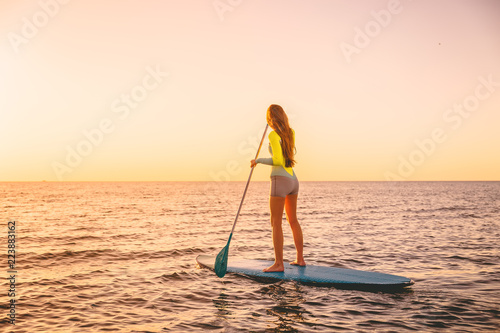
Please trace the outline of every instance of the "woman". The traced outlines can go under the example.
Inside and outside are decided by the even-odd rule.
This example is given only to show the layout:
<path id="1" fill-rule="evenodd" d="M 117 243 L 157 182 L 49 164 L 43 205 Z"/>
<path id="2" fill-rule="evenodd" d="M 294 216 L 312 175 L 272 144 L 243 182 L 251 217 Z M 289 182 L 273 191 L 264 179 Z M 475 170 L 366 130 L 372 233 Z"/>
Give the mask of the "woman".
<path id="1" fill-rule="evenodd" d="M 292 230 L 296 252 L 296 260 L 289 264 L 295 265 L 306 266 L 303 256 L 303 234 L 296 215 L 297 201 L 299 186 L 298 180 L 293 169 L 295 162 L 294 158 L 295 138 L 295 132 L 289 127 L 288 117 L 281 106 L 273 104 L 267 109 L 267 122 L 273 130 L 269 135 L 271 158 L 260 158 L 251 161 L 251 168 L 260 163 L 272 166 L 271 177 L 270 206 L 272 231 L 272 235 L 275 255 L 275 261 L 273 265 L 263 270 L 265 272 L 279 272 L 284 271 L 283 254 L 283 241 L 282 220 L 283 210 L 286 210 L 287 218 Z"/>

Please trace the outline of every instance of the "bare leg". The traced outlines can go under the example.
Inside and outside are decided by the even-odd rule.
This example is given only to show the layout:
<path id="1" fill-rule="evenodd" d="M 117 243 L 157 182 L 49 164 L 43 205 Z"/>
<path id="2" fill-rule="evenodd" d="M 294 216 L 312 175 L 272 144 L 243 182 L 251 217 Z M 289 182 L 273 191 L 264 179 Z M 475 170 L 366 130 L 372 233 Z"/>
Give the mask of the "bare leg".
<path id="1" fill-rule="evenodd" d="M 285 208 L 287 216 L 288 221 L 292 230 L 293 237 L 296 250 L 296 260 L 289 264 L 294 265 L 305 266 L 306 264 L 303 255 L 303 234 L 299 223 L 296 214 L 297 203 L 297 199 L 298 195 L 287 195 L 285 202 Z"/>
<path id="2" fill-rule="evenodd" d="M 282 217 L 285 204 L 285 198 L 279 197 L 275 197 L 271 196 L 270 199 L 271 223 L 272 227 L 272 233 L 273 243 L 275 255 L 275 263 L 271 266 L 263 270 L 265 272 L 280 272 L 284 271 L 283 254 L 283 243 L 284 245 L 282 226 Z"/>

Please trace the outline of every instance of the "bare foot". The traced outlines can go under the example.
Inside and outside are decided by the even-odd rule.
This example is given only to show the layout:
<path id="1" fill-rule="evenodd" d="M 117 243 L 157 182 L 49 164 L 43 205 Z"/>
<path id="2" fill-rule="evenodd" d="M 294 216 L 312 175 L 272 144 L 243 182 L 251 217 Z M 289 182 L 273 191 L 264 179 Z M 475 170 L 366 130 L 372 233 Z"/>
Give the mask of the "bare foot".
<path id="1" fill-rule="evenodd" d="M 299 260 L 301 261 L 296 260 L 292 262 L 291 261 L 290 265 L 302 266 L 306 266 L 306 264 L 304 260 Z"/>
<path id="2" fill-rule="evenodd" d="M 275 263 L 273 265 L 267 268 L 263 269 L 263 272 L 282 272 L 284 271 L 284 267 L 283 263 L 279 264 Z"/>

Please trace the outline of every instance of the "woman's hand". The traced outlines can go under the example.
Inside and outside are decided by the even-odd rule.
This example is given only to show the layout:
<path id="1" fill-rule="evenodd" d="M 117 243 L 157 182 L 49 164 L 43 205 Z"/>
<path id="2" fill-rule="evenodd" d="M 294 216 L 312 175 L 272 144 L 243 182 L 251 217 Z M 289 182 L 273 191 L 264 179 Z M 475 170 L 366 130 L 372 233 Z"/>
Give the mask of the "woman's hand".
<path id="1" fill-rule="evenodd" d="M 251 168 L 255 167 L 257 164 L 256 160 L 254 159 L 252 160 L 251 161 Z"/>

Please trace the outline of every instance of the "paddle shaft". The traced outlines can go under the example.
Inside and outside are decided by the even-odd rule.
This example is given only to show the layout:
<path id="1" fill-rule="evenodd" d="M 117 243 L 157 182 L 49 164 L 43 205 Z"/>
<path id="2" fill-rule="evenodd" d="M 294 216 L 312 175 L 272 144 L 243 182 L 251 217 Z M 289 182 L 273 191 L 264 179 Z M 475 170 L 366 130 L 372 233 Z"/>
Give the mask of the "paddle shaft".
<path id="1" fill-rule="evenodd" d="M 254 165 L 251 169 L 246 185 L 240 204 L 237 212 L 233 226 L 231 232 L 231 236 L 234 230 L 240 213 L 244 200 L 247 190 L 255 167 Z M 265 137 L 265 135 L 269 126 L 268 124 L 267 124 L 262 137 L 259 147 L 256 154 L 255 158 L 256 160 L 258 156 Z"/>

